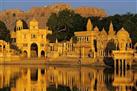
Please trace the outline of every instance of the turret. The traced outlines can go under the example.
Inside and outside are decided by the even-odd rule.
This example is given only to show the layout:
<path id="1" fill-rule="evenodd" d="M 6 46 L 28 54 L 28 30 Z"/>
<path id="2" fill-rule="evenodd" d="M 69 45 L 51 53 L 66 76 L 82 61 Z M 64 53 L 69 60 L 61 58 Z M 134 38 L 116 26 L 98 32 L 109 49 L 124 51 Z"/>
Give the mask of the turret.
<path id="1" fill-rule="evenodd" d="M 111 22 L 109 28 L 108 34 L 110 35 L 114 35 L 115 33 L 113 26 L 112 21 Z"/>
<path id="2" fill-rule="evenodd" d="M 30 30 L 34 29 L 38 29 L 38 21 L 36 19 L 32 19 L 30 22 Z"/>
<path id="3" fill-rule="evenodd" d="M 122 27 L 117 33 L 117 36 L 119 47 L 120 50 L 126 50 L 128 46 L 131 42 L 130 39 L 131 41 L 129 33 Z"/>
<path id="4" fill-rule="evenodd" d="M 91 22 L 90 17 L 87 22 L 87 26 L 85 27 L 87 27 L 87 31 L 92 31 L 93 27 L 93 26 Z"/>
<path id="5" fill-rule="evenodd" d="M 22 20 L 18 20 L 16 23 L 16 31 L 24 29 L 23 28 L 23 24 Z"/>
<path id="6" fill-rule="evenodd" d="M 107 32 L 106 31 L 104 28 L 104 26 L 101 32 L 100 32 L 103 36 L 107 36 Z"/>
<path id="7" fill-rule="evenodd" d="M 99 33 L 99 30 L 97 26 L 96 25 L 94 29 L 93 29 L 95 33 Z"/>
<path id="8" fill-rule="evenodd" d="M 58 39 L 56 37 L 56 43 L 58 43 Z"/>

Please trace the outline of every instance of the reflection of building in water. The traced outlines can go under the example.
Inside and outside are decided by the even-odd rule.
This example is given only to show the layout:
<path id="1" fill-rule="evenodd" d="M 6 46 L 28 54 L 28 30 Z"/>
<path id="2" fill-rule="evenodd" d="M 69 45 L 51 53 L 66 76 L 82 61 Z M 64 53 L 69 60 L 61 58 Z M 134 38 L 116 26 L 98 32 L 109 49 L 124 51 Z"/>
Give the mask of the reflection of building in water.
<path id="1" fill-rule="evenodd" d="M 80 87 L 80 81 L 79 72 L 77 68 L 69 68 L 71 69 L 67 68 L 62 68 L 64 69 L 60 68 L 50 67 L 47 69 L 47 74 L 48 78 L 47 79 L 48 83 L 55 83 L 57 87 L 57 85 L 63 85 L 68 86 L 72 89 L 73 86 Z"/>
<path id="2" fill-rule="evenodd" d="M 48 80 L 47 78 L 48 83 L 55 83 L 57 85 L 61 84 L 64 85 L 69 86 L 72 90 L 74 86 L 75 87 L 79 88 L 80 91 L 107 91 L 107 89 L 105 85 L 105 75 L 103 73 L 103 69 L 97 69 L 99 70 L 92 68 L 88 68 L 84 67 L 80 68 L 56 68 L 52 67 L 48 69 L 47 68 L 47 72 Z"/>
<path id="3" fill-rule="evenodd" d="M 124 91 L 131 90 L 131 88 L 129 88 L 133 86 L 133 74 L 131 70 L 129 72 L 128 69 L 128 65 L 131 69 L 131 66 L 133 58 L 133 52 L 132 48 L 131 41 L 129 34 L 123 27 L 117 34 L 117 46 L 119 50 L 117 50 L 113 51 L 114 59 L 114 80 L 113 85 L 115 86 L 116 90 L 117 91 Z"/>
<path id="4" fill-rule="evenodd" d="M 97 90 L 95 91 L 107 91 L 109 90 L 105 87 L 107 87 L 105 83 L 105 75 L 103 71 L 104 71 L 104 68 L 101 68 L 97 69 L 97 75 L 96 73 L 97 77 Z M 94 91 L 94 90 L 93 89 L 93 91 Z"/>
<path id="5" fill-rule="evenodd" d="M 104 78 L 105 78 L 103 74 L 103 68 L 102 70 L 100 69 L 97 70 L 93 68 L 88 68 L 84 67 L 80 68 L 74 67 L 75 68 L 53 67 L 49 67 L 45 69 L 39 69 L 27 68 L 29 69 L 24 68 L 20 69 L 20 72 L 17 71 L 17 72 L 13 74 L 21 74 L 17 76 L 16 75 L 11 75 L 7 74 L 2 77 L 8 79 L 9 77 L 8 83 L 11 87 L 11 91 L 48 91 L 48 87 L 52 85 L 53 85 L 58 88 L 59 85 L 61 85 L 65 86 L 70 87 L 71 90 L 75 88 L 79 89 L 79 91 L 107 91 L 107 89 L 105 85 Z M 15 81 L 13 79 L 10 78 L 15 78 L 16 76 L 16 80 Z M 2 74 L 1 74 L 0 77 L 4 75 Z M 11 82 L 12 82 L 13 85 L 11 85 Z M 10 80 L 12 80 L 15 82 L 13 82 Z M 7 84 L 4 85 L 7 86 Z M 3 85 L 0 86 L 3 87 Z M 7 77 L 5 76 L 8 75 Z"/>
<path id="6" fill-rule="evenodd" d="M 137 80 L 136 70 L 134 73 L 132 70 L 126 70 L 128 69 L 117 71 L 115 71 L 113 76 L 107 77 L 106 76 L 104 73 L 104 68 L 99 68 L 81 67 L 82 68 L 76 67 L 69 68 L 67 67 L 56 67 L 50 66 L 46 68 L 41 69 L 39 68 L 21 68 L 17 69 L 9 67 L 5 67 L 1 66 L 0 69 L 0 88 L 7 87 L 11 86 L 10 87 L 11 91 L 48 91 L 50 86 L 54 86 L 57 88 L 61 85 L 63 86 L 70 87 L 71 91 L 75 88 L 76 89 L 78 89 L 78 91 L 110 91 L 110 88 L 106 87 L 108 86 L 107 84 L 109 83 L 106 83 L 107 79 L 114 79 L 112 83 L 116 91 L 134 91 L 133 88 L 136 89 L 137 85 L 136 86 Z M 113 89 L 112 87 L 111 90 Z"/>
<path id="7" fill-rule="evenodd" d="M 20 78 L 18 80 L 17 78 L 16 85 L 14 88 L 13 86 L 11 91 L 47 91 L 46 77 L 47 77 L 45 73 L 45 69 L 42 73 L 40 69 L 37 70 L 35 74 L 35 71 L 33 75 L 33 71 L 35 70 L 28 69 L 26 70 L 22 70 L 22 73 L 20 74 L 22 74 Z M 37 77 L 32 77 L 35 76 Z"/>
<path id="8" fill-rule="evenodd" d="M 126 70 L 120 70 L 117 74 L 117 72 L 114 73 L 114 77 L 113 86 L 115 87 L 116 91 L 131 91 L 131 90 L 134 85 L 134 76 L 132 71 L 130 70 L 124 69 Z"/>
<path id="9" fill-rule="evenodd" d="M 19 72 L 19 69 L 16 69 L 9 67 L 0 66 L 0 88 L 7 87 L 9 87 L 12 82 L 11 80 L 13 80 L 16 75 L 16 77 L 20 74 L 16 74 Z"/>
<path id="10" fill-rule="evenodd" d="M 81 67 L 81 91 L 93 91 L 95 90 L 94 86 L 95 87 L 96 80 L 97 78 L 97 74 L 96 69 L 88 69 L 83 67 L 82 69 Z"/>

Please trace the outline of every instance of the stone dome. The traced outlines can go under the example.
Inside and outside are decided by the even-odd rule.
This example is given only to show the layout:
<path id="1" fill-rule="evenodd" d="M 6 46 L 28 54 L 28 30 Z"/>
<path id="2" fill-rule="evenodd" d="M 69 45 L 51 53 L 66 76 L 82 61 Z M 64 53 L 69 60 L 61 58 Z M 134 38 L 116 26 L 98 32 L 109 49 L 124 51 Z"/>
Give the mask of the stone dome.
<path id="1" fill-rule="evenodd" d="M 103 28 L 101 32 L 99 33 L 105 36 L 107 36 L 107 33 L 104 28 Z"/>
<path id="2" fill-rule="evenodd" d="M 16 23 L 16 26 L 23 26 L 23 24 L 22 20 L 18 20 Z"/>
<path id="3" fill-rule="evenodd" d="M 94 30 L 95 32 L 99 32 L 99 30 L 97 26 L 95 26 Z"/>
<path id="4" fill-rule="evenodd" d="M 30 22 L 30 26 L 32 24 L 33 25 L 34 24 L 38 24 L 38 21 L 36 19 L 32 19 Z"/>
<path id="5" fill-rule="evenodd" d="M 129 33 L 123 28 L 121 28 L 117 33 L 117 37 L 120 38 L 129 38 Z"/>
<path id="6" fill-rule="evenodd" d="M 30 29 L 38 29 L 38 21 L 36 19 L 32 19 L 30 22 Z"/>

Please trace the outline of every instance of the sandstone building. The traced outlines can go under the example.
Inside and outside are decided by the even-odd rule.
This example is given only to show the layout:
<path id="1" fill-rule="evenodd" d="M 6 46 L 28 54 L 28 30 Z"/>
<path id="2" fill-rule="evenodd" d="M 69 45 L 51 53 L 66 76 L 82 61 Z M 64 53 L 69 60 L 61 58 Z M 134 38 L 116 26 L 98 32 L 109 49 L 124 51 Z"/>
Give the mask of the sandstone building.
<path id="1" fill-rule="evenodd" d="M 23 22 L 20 20 L 19 19 L 16 23 L 16 31 L 14 32 L 12 32 L 12 37 L 14 40 L 15 44 L 22 51 L 23 55 L 29 58 L 32 57 L 46 57 L 44 56 L 50 57 L 69 56 L 73 57 L 82 58 L 90 58 L 111 57 L 113 56 L 112 53 L 113 50 L 124 50 L 124 49 L 128 50 L 132 49 L 132 42 L 130 38 L 129 33 L 123 28 L 120 29 L 118 33 L 115 32 L 113 26 L 112 22 L 110 22 L 109 30 L 108 33 L 106 32 L 104 28 L 103 28 L 100 32 L 97 26 L 95 26 L 94 29 L 92 23 L 90 19 L 88 19 L 86 28 L 87 27 L 86 31 L 79 31 L 74 33 L 76 38 L 74 42 L 74 38 L 71 38 L 70 41 L 62 42 L 58 42 L 57 38 L 56 41 L 56 43 L 49 43 L 46 37 L 49 33 L 51 34 L 52 32 L 47 29 L 39 29 L 39 27 L 38 23 L 36 19 L 32 19 L 29 24 L 29 29 L 23 29 Z M 127 39 L 126 40 L 122 39 L 124 35 L 125 38 L 127 35 Z"/>
<path id="2" fill-rule="evenodd" d="M 54 53 L 61 55 L 73 56 L 82 58 L 87 57 L 95 58 L 106 57 L 111 57 L 113 56 L 112 53 L 113 50 L 132 50 L 132 42 L 130 38 L 129 33 L 123 28 L 121 28 L 117 34 L 115 30 L 114 30 L 112 22 L 110 22 L 109 30 L 107 33 L 104 28 L 103 28 L 100 32 L 97 26 L 95 26 L 94 29 L 92 23 L 90 19 L 88 19 L 87 24 L 87 30 L 85 31 L 81 31 L 73 33 L 75 34 L 76 42 L 74 42 L 74 38 L 73 38 L 69 41 L 63 43 L 59 43 L 57 42 L 51 45 L 51 46 L 53 50 L 49 50 L 52 51 L 54 51 Z M 126 40 L 122 39 L 125 38 L 126 38 Z"/>
<path id="3" fill-rule="evenodd" d="M 18 48 L 21 49 L 21 50 L 24 55 L 25 56 L 29 58 L 31 57 L 35 57 L 33 56 L 38 57 L 44 56 L 46 55 L 45 50 L 45 46 L 47 45 L 48 41 L 46 37 L 47 35 L 47 34 L 51 33 L 49 34 L 53 33 L 46 28 L 44 29 L 39 29 L 39 27 L 38 23 L 36 19 L 32 19 L 29 24 L 29 29 L 23 29 L 23 22 L 20 20 L 19 19 L 16 23 L 16 31 L 11 34 L 13 36 L 10 36 L 14 39 L 15 45 L 17 45 Z"/>

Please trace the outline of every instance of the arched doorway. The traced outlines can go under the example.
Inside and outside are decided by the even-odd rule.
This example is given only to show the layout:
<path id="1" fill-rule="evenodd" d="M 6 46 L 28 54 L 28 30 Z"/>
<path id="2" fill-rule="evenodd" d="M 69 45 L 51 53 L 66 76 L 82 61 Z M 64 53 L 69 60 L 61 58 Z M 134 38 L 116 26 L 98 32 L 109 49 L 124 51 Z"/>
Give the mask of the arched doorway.
<path id="1" fill-rule="evenodd" d="M 38 47 L 36 43 L 32 43 L 31 46 L 31 57 L 38 57 Z"/>
<path id="2" fill-rule="evenodd" d="M 41 57 L 45 57 L 45 53 L 42 49 L 41 53 Z"/>
<path id="3" fill-rule="evenodd" d="M 23 51 L 23 57 L 26 58 L 27 56 L 27 51 Z"/>

